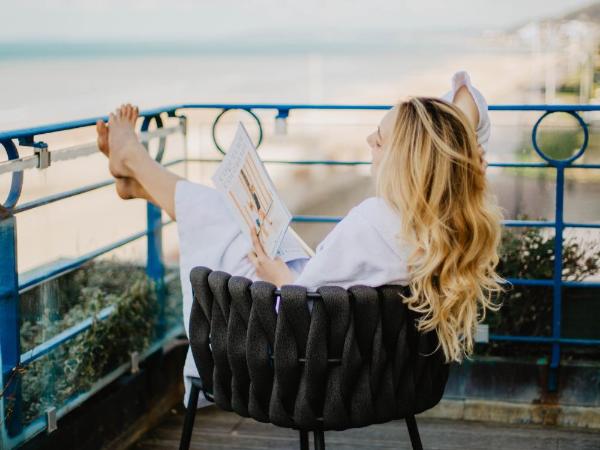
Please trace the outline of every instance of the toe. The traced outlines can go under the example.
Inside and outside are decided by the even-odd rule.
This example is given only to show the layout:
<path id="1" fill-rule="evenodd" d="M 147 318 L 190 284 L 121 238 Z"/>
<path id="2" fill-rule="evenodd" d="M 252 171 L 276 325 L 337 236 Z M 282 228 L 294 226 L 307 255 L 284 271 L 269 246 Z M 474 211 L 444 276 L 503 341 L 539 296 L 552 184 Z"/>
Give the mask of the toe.
<path id="1" fill-rule="evenodd" d="M 114 113 L 110 113 L 109 115 L 109 119 L 108 124 L 109 126 L 115 123 L 117 119 L 117 117 L 116 112 Z"/>
<path id="2" fill-rule="evenodd" d="M 133 106 L 131 106 L 130 115 L 130 119 L 132 124 L 136 124 L 135 123 L 138 117 L 138 114 L 137 107 Z"/>
<path id="3" fill-rule="evenodd" d="M 106 155 L 108 155 L 108 130 L 105 124 L 101 119 L 96 122 L 97 138 L 97 145 L 100 151 Z"/>
<path id="4" fill-rule="evenodd" d="M 127 112 L 126 117 L 129 122 L 132 122 L 133 113 L 133 109 L 131 105 L 132 104 L 127 104 L 126 107 L 127 108 L 126 111 Z"/>
<path id="5" fill-rule="evenodd" d="M 99 138 L 106 138 L 108 132 L 108 128 L 103 120 L 98 120 L 96 123 L 96 127 L 97 133 Z"/>

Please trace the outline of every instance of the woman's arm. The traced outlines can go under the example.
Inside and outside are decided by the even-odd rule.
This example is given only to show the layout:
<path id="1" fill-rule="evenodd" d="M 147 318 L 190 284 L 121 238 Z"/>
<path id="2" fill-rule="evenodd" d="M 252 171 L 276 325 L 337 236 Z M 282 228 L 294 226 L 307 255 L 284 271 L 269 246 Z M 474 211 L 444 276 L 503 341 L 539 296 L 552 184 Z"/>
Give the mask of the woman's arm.
<path id="1" fill-rule="evenodd" d="M 452 102 L 459 107 L 467 116 L 475 131 L 477 129 L 479 122 L 479 113 L 477 105 L 473 97 L 466 86 L 462 85 L 458 90 Z"/>
<path id="2" fill-rule="evenodd" d="M 466 86 L 462 85 L 457 91 L 453 100 L 453 103 L 459 107 L 466 115 L 472 125 L 474 130 L 476 131 L 479 125 L 479 120 L 480 120 L 478 107 L 473 97 Z M 478 148 L 479 150 L 481 163 L 484 174 L 487 167 L 487 163 L 485 160 L 485 151 L 480 144 Z"/>

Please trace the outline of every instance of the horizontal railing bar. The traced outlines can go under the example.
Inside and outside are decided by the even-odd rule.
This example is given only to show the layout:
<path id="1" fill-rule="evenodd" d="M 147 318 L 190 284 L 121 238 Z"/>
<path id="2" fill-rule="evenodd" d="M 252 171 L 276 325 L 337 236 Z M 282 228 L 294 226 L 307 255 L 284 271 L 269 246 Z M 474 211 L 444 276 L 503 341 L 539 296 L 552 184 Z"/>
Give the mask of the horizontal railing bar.
<path id="1" fill-rule="evenodd" d="M 21 213 L 28 210 L 53 203 L 57 201 L 65 199 L 105 187 L 115 183 L 115 179 L 110 179 L 78 188 L 54 194 L 38 199 L 27 202 L 17 206 L 12 210 L 13 214 Z"/>
<path id="2" fill-rule="evenodd" d="M 553 286 L 555 282 L 551 279 L 533 279 L 511 278 L 505 278 L 509 283 L 514 285 L 531 286 Z"/>
<path id="3" fill-rule="evenodd" d="M 563 223 L 564 227 L 573 228 L 600 228 L 600 224 L 596 223 L 588 223 L 584 224 L 578 223 L 567 222 Z"/>
<path id="4" fill-rule="evenodd" d="M 50 204 L 60 200 L 75 196 L 115 184 L 115 179 L 111 178 L 103 181 L 78 188 L 47 196 L 16 206 L 11 212 L 14 214 L 20 213 L 38 207 Z M 182 159 L 177 159 L 163 164 L 164 168 L 186 161 Z"/>
<path id="5" fill-rule="evenodd" d="M 370 165 L 371 161 L 355 161 L 333 160 L 281 160 L 261 159 L 262 163 L 275 164 L 306 165 L 344 165 L 348 166 L 365 165 Z M 220 163 L 223 158 L 189 158 L 183 161 L 186 162 L 197 162 Z"/>
<path id="6" fill-rule="evenodd" d="M 300 223 L 335 223 L 342 220 L 344 216 L 334 216 L 312 215 L 296 215 L 298 216 L 293 216 L 292 221 Z M 547 227 L 551 228 L 556 226 L 555 222 L 543 221 L 524 221 L 506 220 L 501 223 L 508 227 Z"/>
<path id="7" fill-rule="evenodd" d="M 109 317 L 114 311 L 115 307 L 112 305 L 103 309 L 95 315 L 86 319 L 71 327 L 61 332 L 55 336 L 30 350 L 23 353 L 20 358 L 20 364 L 24 366 L 48 353 L 65 342 L 71 339 L 90 328 L 94 321 L 102 321 Z"/>
<path id="8" fill-rule="evenodd" d="M 124 374 L 131 369 L 131 363 L 127 362 L 114 369 L 114 370 L 97 381 L 84 393 L 75 396 L 67 400 L 65 404 L 57 410 L 56 416 L 58 420 L 79 406 L 92 396 Z M 47 428 L 46 416 L 40 416 L 35 420 L 24 428 L 21 434 L 11 439 L 9 443 L 12 448 L 17 446 L 29 440 Z M 140 363 L 159 350 L 167 348 L 169 343 L 174 341 L 180 335 L 184 334 L 184 328 L 180 325 L 172 329 L 162 338 L 154 343 L 146 350 L 142 352 L 139 357 Z"/>
<path id="9" fill-rule="evenodd" d="M 502 225 L 509 227 L 521 227 L 552 228 L 556 226 L 556 223 L 552 221 L 546 221 L 524 220 L 507 220 L 501 220 Z"/>
<path id="10" fill-rule="evenodd" d="M 565 169 L 600 169 L 600 164 L 572 164 L 570 165 L 564 166 Z"/>
<path id="11" fill-rule="evenodd" d="M 138 133 L 140 138 L 140 142 L 148 142 L 153 139 L 167 137 L 173 134 L 179 133 L 184 131 L 184 126 L 180 123 L 174 126 L 157 128 L 153 130 Z"/>
<path id="12" fill-rule="evenodd" d="M 344 218 L 341 216 L 314 216 L 302 215 L 293 216 L 292 221 L 300 223 L 336 223 L 342 220 Z"/>
<path id="13" fill-rule="evenodd" d="M 495 162 L 493 163 L 488 163 L 487 166 L 490 167 L 506 167 L 527 168 L 549 168 L 554 167 L 548 163 L 540 162 Z"/>
<path id="14" fill-rule="evenodd" d="M 100 152 L 95 141 L 56 150 L 49 150 L 51 163 L 76 159 L 82 157 L 94 154 Z M 0 174 L 4 173 L 15 172 L 38 167 L 38 159 L 37 155 L 30 155 L 22 158 L 11 160 L 0 163 Z M 140 141 L 145 143 L 151 141 L 152 139 L 165 137 L 183 131 L 183 127 L 181 124 L 176 126 L 161 128 L 146 132 L 139 133 Z"/>
<path id="15" fill-rule="evenodd" d="M 38 167 L 39 159 L 37 155 L 30 155 L 18 159 L 3 161 L 5 162 L 0 163 L 0 175 L 4 173 L 18 172 Z"/>
<path id="16" fill-rule="evenodd" d="M 98 120 L 108 121 L 108 116 L 98 116 L 89 118 L 71 121 L 48 124 L 40 126 L 20 129 L 10 131 L 0 132 L 0 140 L 24 138 L 28 137 L 81 128 L 85 127 L 94 126 Z M 174 113 L 177 106 L 172 107 L 163 107 L 145 110 L 140 112 L 140 117 L 151 117 L 163 113 Z"/>
<path id="17" fill-rule="evenodd" d="M 547 344 L 557 343 L 564 344 L 589 346 L 596 345 L 600 345 L 600 339 L 589 339 L 567 338 L 559 338 L 535 336 L 518 336 L 504 335 L 490 334 L 489 339 L 494 341 L 525 342 Z"/>
<path id="18" fill-rule="evenodd" d="M 505 105 L 489 105 L 488 110 L 493 111 L 540 111 L 563 112 L 575 112 L 596 111 L 600 111 L 600 105 L 591 105 L 593 104 L 583 105 L 572 104 L 558 105 L 553 104 L 551 105 L 538 104 L 530 105 L 512 105 L 509 104 Z"/>
<path id="19" fill-rule="evenodd" d="M 344 165 L 348 166 L 359 165 L 370 165 L 371 161 L 345 160 L 284 160 L 262 159 L 262 163 L 273 164 L 308 165 Z M 540 162 L 526 162 L 522 163 L 500 162 L 491 162 L 486 165 L 489 167 L 504 167 L 527 168 L 553 168 L 552 164 Z M 203 162 L 210 163 L 220 163 L 223 158 L 189 158 L 181 161 L 199 163 Z M 595 169 L 600 168 L 600 165 L 596 164 L 581 164 L 577 165 L 564 166 L 566 168 L 589 169 Z"/>
<path id="20" fill-rule="evenodd" d="M 44 272 L 23 280 L 19 280 L 19 295 L 43 283 L 70 272 L 79 268 L 91 260 L 95 258 L 118 248 L 147 235 L 155 230 L 149 229 L 134 234 L 81 256 L 66 263 L 59 264 Z M 173 220 L 168 220 L 159 226 L 164 227 L 174 222 Z"/>
<path id="21" fill-rule="evenodd" d="M 150 117 L 163 113 L 174 114 L 177 109 L 245 109 L 268 110 L 389 110 L 392 105 L 360 105 L 304 104 L 259 104 L 215 103 L 207 104 L 185 103 L 183 104 L 169 105 L 162 107 L 146 110 L 140 112 L 140 117 Z M 21 138 L 61 131 L 70 130 L 94 125 L 99 120 L 108 121 L 108 116 L 98 116 L 90 118 L 15 130 L 0 132 L 0 140 Z M 549 111 L 553 112 L 600 111 L 600 105 L 539 105 L 489 105 L 488 110 L 493 111 Z"/>
<path id="22" fill-rule="evenodd" d="M 587 287 L 600 288 L 600 282 L 596 282 L 576 281 L 562 281 L 562 286 L 568 287 L 585 288 Z"/>
<path id="23" fill-rule="evenodd" d="M 385 110 L 390 109 L 393 105 L 363 105 L 349 104 L 345 105 L 323 104 L 260 104 L 262 103 L 250 104 L 216 103 L 212 104 L 200 104 L 191 103 L 187 104 L 182 104 L 169 108 L 174 109 L 276 109 L 299 110 L 315 109 L 322 110 Z M 508 105 L 489 105 L 487 110 L 494 111 L 550 111 L 559 112 L 563 111 L 567 112 L 572 111 L 600 111 L 600 105 L 546 105 L 542 104 L 526 105 Z"/>

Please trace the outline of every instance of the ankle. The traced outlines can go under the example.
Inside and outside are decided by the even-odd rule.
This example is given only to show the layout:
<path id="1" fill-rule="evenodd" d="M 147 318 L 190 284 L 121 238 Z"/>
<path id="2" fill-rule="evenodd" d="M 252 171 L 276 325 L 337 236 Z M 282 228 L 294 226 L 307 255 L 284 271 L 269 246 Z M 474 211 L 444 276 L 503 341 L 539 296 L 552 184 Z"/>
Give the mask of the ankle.
<path id="1" fill-rule="evenodd" d="M 150 156 L 144 147 L 138 142 L 132 142 L 129 149 L 125 153 L 126 157 L 123 159 L 123 163 L 130 174 L 135 174 L 139 167 L 151 160 Z"/>

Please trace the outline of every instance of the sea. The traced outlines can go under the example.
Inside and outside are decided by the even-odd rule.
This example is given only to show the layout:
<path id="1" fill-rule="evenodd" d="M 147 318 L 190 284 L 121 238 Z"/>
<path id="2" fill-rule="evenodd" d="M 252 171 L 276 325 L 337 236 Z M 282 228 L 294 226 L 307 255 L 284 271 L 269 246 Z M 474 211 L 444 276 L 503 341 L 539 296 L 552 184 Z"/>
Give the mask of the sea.
<path id="1" fill-rule="evenodd" d="M 178 104 L 225 103 L 392 104 L 409 95 L 441 95 L 450 89 L 452 73 L 465 69 L 491 104 L 544 103 L 549 72 L 558 80 L 566 79 L 577 64 L 568 53 L 535 48 L 516 39 L 514 35 L 467 31 L 447 32 L 381 34 L 327 41 L 309 37 L 302 41 L 276 41 L 268 40 L 202 45 L 192 42 L 17 42 L 0 44 L 0 130 L 4 131 L 105 115 L 123 103 L 133 103 L 144 109 Z M 19 272 L 25 274 L 57 261 L 73 258 L 145 228 L 145 203 L 137 199 L 128 203 L 117 198 L 112 186 L 18 215 Z M 274 111 L 261 112 L 265 134 L 263 156 L 369 160 L 369 150 L 363 138 L 375 128 L 383 113 L 292 112 L 285 137 L 274 132 Z M 342 199 L 368 196 L 369 192 L 352 193 L 352 177 L 366 178 L 369 171 L 358 169 L 295 168 L 292 175 L 281 167 L 274 167 L 271 175 L 288 198 L 294 213 L 310 211 L 311 206 L 329 204 L 333 214 L 343 215 L 353 203 Z M 513 173 L 493 167 L 489 173 L 508 218 L 524 213 L 552 219 L 554 212 L 554 174 Z M 52 165 L 46 170 L 26 170 L 20 203 L 108 178 L 106 159 L 101 154 Z M 539 113 L 492 113 L 493 130 L 487 161 L 507 161 L 537 157 L 531 147 L 530 130 Z M 169 138 L 169 156 L 219 156 L 210 137 L 211 125 L 219 110 L 200 112 L 189 111 L 190 131 L 187 150 L 179 137 Z M 566 214 L 573 220 L 600 222 L 600 181 L 582 176 L 571 180 Z M 49 143 L 51 151 L 95 140 L 93 128 L 37 138 Z M 194 163 L 173 168 L 179 173 L 199 182 L 207 182 L 215 165 Z M 171 225 L 165 235 L 165 259 L 176 265 L 178 252 L 176 225 Z M 141 241 L 107 256 L 143 260 L 146 249 Z M 237 116 L 227 120 L 219 135 L 223 143 L 231 138 Z M 0 202 L 6 196 L 10 183 L 10 174 L 0 175 Z M 574 120 L 563 118 L 558 125 L 577 134 L 582 139 Z M 331 228 L 323 228 L 311 241 L 315 242 Z M 31 154 L 31 148 L 20 147 L 21 156 Z M 555 102 L 570 102 L 570 98 L 554 97 Z M 299 190 L 294 182 L 313 187 Z M 7 159 L 0 150 L 0 161 Z"/>

